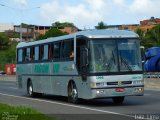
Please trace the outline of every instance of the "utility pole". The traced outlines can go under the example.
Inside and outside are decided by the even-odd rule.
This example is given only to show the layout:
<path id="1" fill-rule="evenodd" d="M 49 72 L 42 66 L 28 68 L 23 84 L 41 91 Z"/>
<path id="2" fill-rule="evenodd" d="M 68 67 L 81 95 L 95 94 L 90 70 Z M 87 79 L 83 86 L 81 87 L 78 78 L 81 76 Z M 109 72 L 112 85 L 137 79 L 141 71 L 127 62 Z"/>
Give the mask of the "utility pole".
<path id="1" fill-rule="evenodd" d="M 10 8 L 10 9 L 17 10 L 21 12 L 21 22 L 19 31 L 20 33 L 20 38 L 19 38 L 22 43 L 23 39 L 23 32 L 22 19 L 23 11 L 24 9 L 21 9 L 13 8 L 4 4 L 0 4 L 0 6 Z M 33 7 L 29 9 L 26 9 L 26 10 L 39 9 L 41 7 L 37 6 L 39 7 Z"/>

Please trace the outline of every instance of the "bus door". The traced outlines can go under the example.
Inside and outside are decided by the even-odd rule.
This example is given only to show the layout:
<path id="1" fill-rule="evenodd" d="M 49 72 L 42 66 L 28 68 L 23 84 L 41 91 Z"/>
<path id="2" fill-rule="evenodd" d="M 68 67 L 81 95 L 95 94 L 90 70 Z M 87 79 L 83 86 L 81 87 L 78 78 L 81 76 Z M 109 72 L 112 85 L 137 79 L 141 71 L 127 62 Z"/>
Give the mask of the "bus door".
<path id="1" fill-rule="evenodd" d="M 88 50 L 84 45 L 82 48 L 81 46 L 80 55 L 80 69 L 83 82 L 84 81 L 88 80 L 87 79 L 87 74 L 88 68 L 87 70 L 88 66 Z"/>

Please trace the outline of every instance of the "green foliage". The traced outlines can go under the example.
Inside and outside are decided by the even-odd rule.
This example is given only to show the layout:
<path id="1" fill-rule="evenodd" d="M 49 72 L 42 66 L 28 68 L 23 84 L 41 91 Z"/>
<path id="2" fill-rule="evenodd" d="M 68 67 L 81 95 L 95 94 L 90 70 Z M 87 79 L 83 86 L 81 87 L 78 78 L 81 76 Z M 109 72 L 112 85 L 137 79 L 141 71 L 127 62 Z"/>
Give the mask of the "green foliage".
<path id="1" fill-rule="evenodd" d="M 144 32 L 142 31 L 143 30 L 138 27 L 135 31 L 139 36 L 139 38 L 142 42 L 144 38 Z"/>
<path id="2" fill-rule="evenodd" d="M 20 34 L 15 32 L 13 32 L 13 38 L 20 38 Z"/>
<path id="3" fill-rule="evenodd" d="M 71 27 L 74 27 L 74 24 L 69 22 L 65 22 L 61 23 L 58 21 L 52 24 L 52 26 L 56 28 Z"/>
<path id="4" fill-rule="evenodd" d="M 135 31 L 139 36 L 141 45 L 145 47 L 145 48 L 149 48 L 155 46 L 160 46 L 160 25 L 158 25 L 149 30 L 145 33 L 139 28 L 138 27 Z"/>
<path id="5" fill-rule="evenodd" d="M 97 29 L 106 29 L 107 27 L 103 21 L 99 22 L 97 26 L 94 27 Z"/>
<path id="6" fill-rule="evenodd" d="M 160 48 L 160 25 L 158 25 L 156 26 L 147 32 L 146 37 L 147 39 L 151 41 L 153 46 L 159 46 Z"/>
<path id="7" fill-rule="evenodd" d="M 65 33 L 56 28 L 52 28 L 50 29 L 45 33 L 47 34 L 41 35 L 35 40 L 40 40 L 49 38 L 50 37 L 56 37 L 64 35 L 67 35 L 67 33 Z"/>
<path id="8" fill-rule="evenodd" d="M 7 45 L 8 47 L 9 40 L 8 35 L 7 37 L 6 33 L 0 33 L 0 50 L 6 49 Z"/>
<path id="9" fill-rule="evenodd" d="M 55 118 L 51 118 L 33 109 L 29 107 L 19 106 L 13 106 L 5 104 L 1 104 L 0 102 L 0 109 L 1 107 L 0 112 L 0 118 L 5 119 L 7 119 L 8 116 L 9 119 L 13 118 L 11 119 L 15 118 L 17 120 L 55 120 Z"/>
<path id="10" fill-rule="evenodd" d="M 10 42 L 8 46 L 5 50 L 1 50 L 0 53 L 0 70 L 4 70 L 6 64 L 15 64 L 16 62 L 16 46 L 18 43 L 14 41 L 12 42 Z"/>
<path id="11" fill-rule="evenodd" d="M 25 23 L 21 23 L 21 25 L 23 28 L 34 27 L 34 25 L 27 24 Z"/>

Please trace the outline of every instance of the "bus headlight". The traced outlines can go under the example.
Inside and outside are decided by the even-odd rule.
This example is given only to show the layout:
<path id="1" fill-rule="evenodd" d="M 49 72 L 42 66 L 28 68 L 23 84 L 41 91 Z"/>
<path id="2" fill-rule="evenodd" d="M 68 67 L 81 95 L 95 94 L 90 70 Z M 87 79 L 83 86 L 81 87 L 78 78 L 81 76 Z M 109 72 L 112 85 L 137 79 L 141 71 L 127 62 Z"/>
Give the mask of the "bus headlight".
<path id="1" fill-rule="evenodd" d="M 132 82 L 134 83 L 132 84 L 144 84 L 144 81 L 142 80 L 137 80 Z"/>
<path id="2" fill-rule="evenodd" d="M 97 84 L 96 82 L 96 87 L 101 87 L 105 86 L 105 83 L 103 82 L 98 82 Z"/>
<path id="3" fill-rule="evenodd" d="M 91 89 L 92 88 L 96 87 L 96 83 L 95 82 L 91 82 L 90 85 Z"/>

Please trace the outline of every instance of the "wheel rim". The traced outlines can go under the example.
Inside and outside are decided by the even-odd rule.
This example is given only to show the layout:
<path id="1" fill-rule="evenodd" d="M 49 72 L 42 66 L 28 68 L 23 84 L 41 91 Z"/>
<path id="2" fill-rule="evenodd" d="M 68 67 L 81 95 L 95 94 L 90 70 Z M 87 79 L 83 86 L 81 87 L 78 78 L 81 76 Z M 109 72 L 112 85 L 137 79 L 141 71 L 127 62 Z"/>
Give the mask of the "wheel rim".
<path id="1" fill-rule="evenodd" d="M 77 98 L 77 94 L 78 96 L 77 91 L 76 89 L 72 89 L 72 98 L 74 102 Z"/>
<path id="2" fill-rule="evenodd" d="M 71 83 L 71 85 L 69 89 L 69 97 L 71 98 L 72 102 L 75 102 L 76 101 L 78 97 L 78 93 L 75 85 L 73 84 L 75 83 Z"/>
<path id="3" fill-rule="evenodd" d="M 33 90 L 32 85 L 30 83 L 29 88 L 29 94 L 31 97 Z"/>

